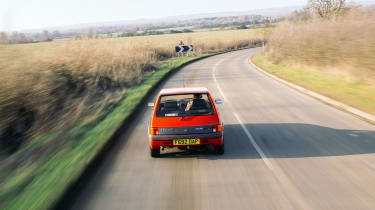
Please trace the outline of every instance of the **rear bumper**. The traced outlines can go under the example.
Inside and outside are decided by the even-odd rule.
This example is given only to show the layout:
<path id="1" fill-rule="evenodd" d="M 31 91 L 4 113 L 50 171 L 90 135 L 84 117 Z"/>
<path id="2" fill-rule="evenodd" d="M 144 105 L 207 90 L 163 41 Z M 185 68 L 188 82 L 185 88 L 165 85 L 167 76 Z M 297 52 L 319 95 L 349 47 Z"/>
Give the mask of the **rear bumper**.
<path id="1" fill-rule="evenodd" d="M 149 143 L 151 148 L 153 149 L 157 149 L 161 147 L 178 147 L 182 145 L 173 145 L 173 140 L 176 139 L 182 139 L 199 138 L 200 140 L 200 144 L 195 144 L 190 146 L 193 146 L 208 145 L 210 144 L 214 146 L 219 146 L 223 144 L 223 135 L 220 131 L 220 133 L 202 134 L 198 134 L 194 135 L 195 134 L 189 135 L 153 135 L 149 137 Z M 189 146 L 190 145 L 183 145 L 185 146 Z"/>

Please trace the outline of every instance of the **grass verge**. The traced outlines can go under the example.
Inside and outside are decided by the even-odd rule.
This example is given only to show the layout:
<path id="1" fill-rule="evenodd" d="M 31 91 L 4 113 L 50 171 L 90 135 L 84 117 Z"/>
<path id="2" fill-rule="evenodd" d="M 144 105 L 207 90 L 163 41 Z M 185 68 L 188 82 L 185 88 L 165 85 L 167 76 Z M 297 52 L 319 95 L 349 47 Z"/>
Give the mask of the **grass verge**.
<path id="1" fill-rule="evenodd" d="M 76 181 L 90 163 L 98 154 L 107 142 L 114 134 L 122 124 L 132 113 L 151 91 L 153 87 L 159 83 L 168 73 L 186 63 L 201 58 L 210 56 L 207 54 L 196 56 L 175 58 L 165 61 L 154 73 L 149 76 L 138 86 L 131 88 L 113 110 L 98 122 L 90 125 L 84 124 L 75 127 L 64 137 L 72 139 L 68 145 L 64 145 L 52 155 L 48 154 L 43 158 L 49 160 L 42 163 L 37 162 L 32 165 L 26 165 L 17 169 L 10 180 L 3 184 L 0 190 L 0 209 L 47 209 L 53 207 L 70 185 Z"/>
<path id="2" fill-rule="evenodd" d="M 294 68 L 284 65 L 278 64 L 274 64 L 266 59 L 262 54 L 258 54 L 250 58 L 254 64 L 268 72 L 273 74 L 283 79 L 301 86 L 307 89 L 314 91 L 331 98 L 371 114 L 375 114 L 375 85 L 359 81 L 351 82 L 331 75 L 323 72 L 312 71 L 302 68 Z"/>

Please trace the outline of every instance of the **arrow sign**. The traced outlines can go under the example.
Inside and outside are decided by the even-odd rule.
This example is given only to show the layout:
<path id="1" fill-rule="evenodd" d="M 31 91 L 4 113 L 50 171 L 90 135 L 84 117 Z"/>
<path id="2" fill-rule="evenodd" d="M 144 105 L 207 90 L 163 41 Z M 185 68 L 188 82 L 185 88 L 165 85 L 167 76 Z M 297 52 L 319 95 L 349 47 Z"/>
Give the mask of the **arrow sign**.
<path id="1" fill-rule="evenodd" d="M 179 45 L 181 46 L 176 46 L 176 52 L 188 52 L 193 51 L 193 45 Z"/>

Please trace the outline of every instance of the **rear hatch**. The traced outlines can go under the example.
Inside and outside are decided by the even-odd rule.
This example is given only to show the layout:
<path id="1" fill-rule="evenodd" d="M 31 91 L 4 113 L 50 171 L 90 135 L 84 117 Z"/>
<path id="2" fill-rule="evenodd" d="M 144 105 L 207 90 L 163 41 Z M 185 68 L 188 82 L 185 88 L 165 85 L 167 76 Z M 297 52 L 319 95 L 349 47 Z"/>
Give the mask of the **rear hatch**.
<path id="1" fill-rule="evenodd" d="M 218 117 L 214 114 L 215 115 L 199 116 L 173 117 L 155 117 L 152 122 L 152 128 L 158 128 L 160 135 L 167 135 L 171 134 L 176 135 L 202 134 L 212 133 L 214 126 L 220 124 Z"/>
<path id="2" fill-rule="evenodd" d="M 151 129 L 158 129 L 158 134 L 163 135 L 173 134 L 176 135 L 203 134 L 212 133 L 214 127 L 221 123 L 220 122 L 216 110 L 208 93 L 185 93 L 181 94 L 161 95 L 158 101 L 151 123 Z"/>

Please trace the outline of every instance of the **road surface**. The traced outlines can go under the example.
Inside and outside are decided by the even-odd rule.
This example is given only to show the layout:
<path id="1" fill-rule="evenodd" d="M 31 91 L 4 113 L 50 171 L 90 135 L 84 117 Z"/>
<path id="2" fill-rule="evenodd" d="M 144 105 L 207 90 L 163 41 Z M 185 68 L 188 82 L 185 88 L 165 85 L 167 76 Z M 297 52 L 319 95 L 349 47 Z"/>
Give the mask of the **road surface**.
<path id="1" fill-rule="evenodd" d="M 123 134 L 119 142 L 106 158 L 79 195 L 72 202 L 70 209 L 107 210 L 118 209 L 141 210 L 145 209 L 162 210 L 200 209 L 205 210 L 248 209 L 261 210 L 281 209 L 293 210 L 375 209 L 375 126 L 300 93 L 266 76 L 251 67 L 248 63 L 248 58 L 260 49 L 248 49 L 215 56 L 197 62 L 185 67 L 168 80 L 162 87 L 181 87 L 185 81 L 185 86 L 206 86 L 214 97 L 223 99 L 223 104 L 219 106 L 221 117 L 225 125 L 225 155 L 221 156 L 212 154 L 208 151 L 192 153 L 173 153 L 162 158 L 152 159 L 149 154 L 147 128 L 151 109 L 145 106 L 131 125 L 131 129 Z"/>

